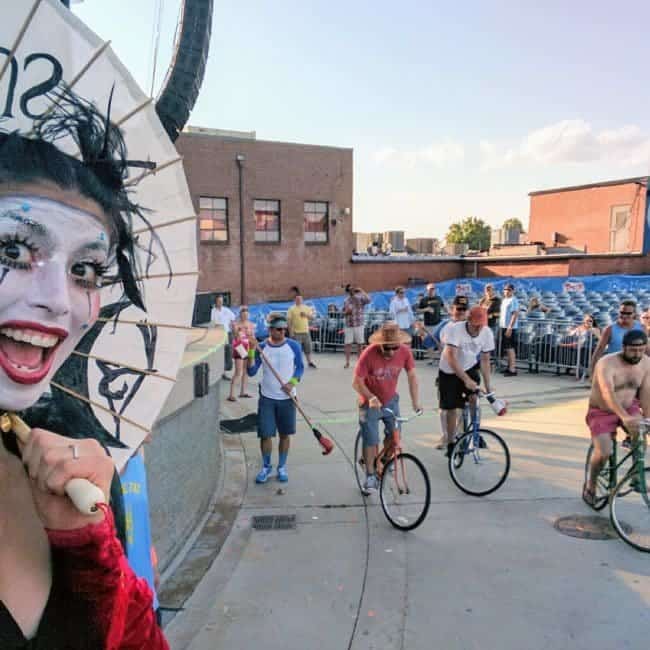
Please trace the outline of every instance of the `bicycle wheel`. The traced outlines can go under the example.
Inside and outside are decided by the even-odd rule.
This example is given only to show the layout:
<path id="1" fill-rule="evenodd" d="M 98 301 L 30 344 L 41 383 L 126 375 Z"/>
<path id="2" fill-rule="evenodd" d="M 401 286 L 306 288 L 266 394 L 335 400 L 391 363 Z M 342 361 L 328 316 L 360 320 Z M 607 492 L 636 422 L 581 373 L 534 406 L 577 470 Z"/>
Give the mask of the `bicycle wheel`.
<path id="1" fill-rule="evenodd" d="M 411 454 L 407 453 L 399 453 L 384 466 L 380 486 L 380 502 L 385 515 L 392 525 L 399 529 L 406 531 L 416 528 L 425 519 L 430 503 L 430 481 L 426 470 L 420 460 Z"/>
<path id="2" fill-rule="evenodd" d="M 359 432 L 356 438 L 354 453 L 354 466 L 356 479 L 360 492 L 365 496 L 364 487 L 363 488 L 366 478 L 366 472 L 365 463 L 363 457 L 363 441 L 361 432 Z"/>
<path id="3" fill-rule="evenodd" d="M 595 510 L 600 512 L 607 504 L 609 500 L 609 495 L 610 465 L 608 460 L 601 470 L 597 478 L 596 485 L 596 498 L 594 504 L 587 504 Z M 591 443 L 587 453 L 585 464 L 584 479 L 584 484 L 588 483 L 590 463 L 594 448 L 593 443 Z"/>
<path id="4" fill-rule="evenodd" d="M 610 517 L 613 526 L 621 538 L 632 547 L 644 552 L 650 552 L 650 495 L 646 492 L 650 481 L 650 468 L 646 467 L 644 471 L 645 475 L 645 486 L 641 486 L 637 472 L 632 470 L 618 483 L 611 498 Z"/>
<path id="5" fill-rule="evenodd" d="M 473 433 L 466 433 L 457 440 L 448 459 L 448 466 L 451 478 L 457 487 L 467 494 L 474 496 L 485 496 L 497 490 L 504 482 L 508 475 L 510 467 L 510 455 L 507 445 L 499 435 L 487 429 L 478 429 L 478 441 L 475 441 Z M 461 460 L 456 456 L 463 456 Z"/>

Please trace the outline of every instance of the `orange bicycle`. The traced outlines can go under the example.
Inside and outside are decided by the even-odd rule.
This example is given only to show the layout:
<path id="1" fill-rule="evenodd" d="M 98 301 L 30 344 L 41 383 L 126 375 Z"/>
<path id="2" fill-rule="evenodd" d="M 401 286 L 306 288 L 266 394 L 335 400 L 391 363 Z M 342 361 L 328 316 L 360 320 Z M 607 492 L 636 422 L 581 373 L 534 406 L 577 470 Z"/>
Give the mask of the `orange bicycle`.
<path id="1" fill-rule="evenodd" d="M 375 461 L 375 472 L 380 482 L 379 493 L 382 509 L 389 522 L 396 528 L 406 531 L 414 529 L 422 523 L 429 509 L 431 492 L 430 483 L 427 471 L 421 461 L 415 455 L 402 451 L 401 440 L 401 430 L 403 424 L 420 415 L 422 410 L 408 418 L 398 417 L 391 409 L 383 408 L 382 413 L 393 417 L 395 421 L 394 431 L 386 433 L 384 444 Z M 366 469 L 363 457 L 363 442 L 361 430 L 356 437 L 354 465 L 357 483 L 362 494 L 366 495 L 363 487 L 366 477 Z"/>

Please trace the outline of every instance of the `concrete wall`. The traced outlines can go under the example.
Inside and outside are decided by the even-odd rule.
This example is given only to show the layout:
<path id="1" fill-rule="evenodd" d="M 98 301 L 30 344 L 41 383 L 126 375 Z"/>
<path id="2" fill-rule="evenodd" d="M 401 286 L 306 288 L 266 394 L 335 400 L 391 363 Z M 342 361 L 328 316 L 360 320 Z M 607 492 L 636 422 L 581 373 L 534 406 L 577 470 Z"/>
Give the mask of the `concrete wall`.
<path id="1" fill-rule="evenodd" d="M 605 253 L 610 251 L 610 216 L 612 207 L 621 206 L 630 206 L 630 216 L 627 252 L 638 252 L 642 251 L 646 195 L 646 187 L 638 183 L 624 183 L 587 187 L 581 189 L 530 193 L 530 215 L 528 240 L 532 242 L 539 241 L 553 247 L 552 233 L 557 231 L 562 237 L 558 244 L 581 250 L 586 246 L 588 253 Z"/>
<path id="2" fill-rule="evenodd" d="M 218 485 L 222 460 L 221 440 L 219 430 L 219 384 L 223 371 L 223 337 L 215 330 L 211 330 L 211 339 L 198 346 L 189 345 L 176 384 L 153 430 L 153 440 L 145 448 L 151 521 L 153 542 L 157 550 L 160 570 L 164 571 L 180 550 L 203 517 Z M 207 361 L 210 367 L 210 390 L 207 396 L 194 400 L 194 364 Z"/>
<path id="3" fill-rule="evenodd" d="M 355 243 L 352 232 L 353 182 L 353 151 L 349 149 L 252 140 L 220 138 L 215 136 L 185 133 L 180 136 L 176 144 L 183 157 L 191 195 L 198 213 L 200 196 L 228 198 L 229 238 L 227 242 L 199 243 L 200 291 L 231 291 L 234 304 L 240 304 L 240 212 L 236 156 L 243 153 L 243 209 L 245 232 L 246 301 L 255 302 L 289 298 L 291 286 L 298 285 L 307 297 L 333 294 L 349 274 L 350 260 Z M 280 200 L 281 239 L 279 243 L 255 242 L 254 199 Z M 325 243 L 305 243 L 304 238 L 304 201 L 324 201 L 329 203 L 329 241 Z"/>

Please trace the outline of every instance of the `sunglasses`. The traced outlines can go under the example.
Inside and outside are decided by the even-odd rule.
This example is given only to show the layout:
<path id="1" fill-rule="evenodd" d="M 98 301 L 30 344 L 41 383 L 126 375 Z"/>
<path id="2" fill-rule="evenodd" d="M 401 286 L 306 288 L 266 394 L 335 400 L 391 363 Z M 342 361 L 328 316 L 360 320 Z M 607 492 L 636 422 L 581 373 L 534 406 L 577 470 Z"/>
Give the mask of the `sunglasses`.
<path id="1" fill-rule="evenodd" d="M 633 311 L 620 311 L 619 314 L 621 316 L 634 316 L 635 312 Z"/>
<path id="2" fill-rule="evenodd" d="M 393 352 L 397 350 L 399 346 L 385 345 L 383 346 L 382 347 L 383 351 Z"/>
<path id="3" fill-rule="evenodd" d="M 455 308 L 458 311 L 467 311 L 467 307 L 465 306 L 456 305 Z"/>

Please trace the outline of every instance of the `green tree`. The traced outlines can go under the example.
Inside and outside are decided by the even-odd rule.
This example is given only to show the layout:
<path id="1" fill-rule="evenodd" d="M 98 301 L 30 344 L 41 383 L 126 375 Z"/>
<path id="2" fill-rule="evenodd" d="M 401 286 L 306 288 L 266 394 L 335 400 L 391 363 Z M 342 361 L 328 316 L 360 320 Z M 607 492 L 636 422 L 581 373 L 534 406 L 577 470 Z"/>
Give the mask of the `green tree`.
<path id="1" fill-rule="evenodd" d="M 524 232 L 523 224 L 520 219 L 516 218 L 512 218 L 505 220 L 502 226 L 503 229 L 514 229 L 519 228 L 520 232 Z"/>
<path id="2" fill-rule="evenodd" d="M 468 244 L 470 249 L 483 251 L 489 249 L 491 234 L 491 227 L 482 220 L 476 217 L 468 217 L 459 222 L 451 224 L 446 237 L 448 243 L 463 243 Z"/>

